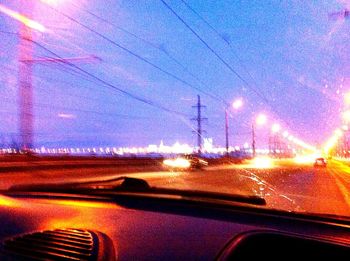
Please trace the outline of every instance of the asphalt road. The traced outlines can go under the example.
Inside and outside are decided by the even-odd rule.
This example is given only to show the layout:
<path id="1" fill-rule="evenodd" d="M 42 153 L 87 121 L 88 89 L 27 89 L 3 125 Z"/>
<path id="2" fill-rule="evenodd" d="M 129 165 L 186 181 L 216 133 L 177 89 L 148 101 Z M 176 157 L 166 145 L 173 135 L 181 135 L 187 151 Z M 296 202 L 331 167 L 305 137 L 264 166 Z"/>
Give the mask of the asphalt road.
<path id="1" fill-rule="evenodd" d="M 350 216 L 350 167 L 343 163 L 335 161 L 329 162 L 327 168 L 314 168 L 312 164 L 296 165 L 290 162 L 280 162 L 276 161 L 274 167 L 265 169 L 258 169 L 248 165 L 228 165 L 209 168 L 202 172 L 180 173 L 175 172 L 172 176 L 160 178 L 156 177 L 149 178 L 151 184 L 155 186 L 163 186 L 176 188 L 205 190 L 250 195 L 257 195 L 265 198 L 269 207 L 280 209 L 289 210 Z"/>
<path id="2" fill-rule="evenodd" d="M 146 171 L 140 167 L 129 169 L 120 169 L 113 167 L 107 167 L 53 170 L 38 170 L 31 172 L 12 172 L 0 174 L 0 189 L 5 189 L 16 184 L 49 183 L 60 183 L 76 181 L 80 182 L 89 181 L 97 179 L 114 178 L 121 175 L 130 176 L 146 179 L 152 186 L 211 191 L 260 196 L 266 199 L 268 207 L 287 210 L 305 211 L 309 212 L 342 215 L 350 216 L 350 166 L 337 161 L 331 161 L 326 168 L 315 168 L 311 165 L 298 165 L 290 161 L 275 161 L 273 167 L 261 169 L 257 168 L 251 164 L 239 165 L 224 165 L 209 167 L 203 170 L 195 171 L 170 171 L 155 167 Z"/>

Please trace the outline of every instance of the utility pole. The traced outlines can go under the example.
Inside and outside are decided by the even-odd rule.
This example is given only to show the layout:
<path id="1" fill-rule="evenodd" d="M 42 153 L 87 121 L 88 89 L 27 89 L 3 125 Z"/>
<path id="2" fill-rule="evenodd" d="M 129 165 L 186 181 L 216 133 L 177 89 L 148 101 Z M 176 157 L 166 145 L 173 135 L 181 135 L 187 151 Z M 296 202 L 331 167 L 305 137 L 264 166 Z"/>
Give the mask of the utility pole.
<path id="1" fill-rule="evenodd" d="M 225 137 L 226 153 L 226 157 L 229 157 L 229 115 L 230 111 L 229 110 L 232 105 L 232 108 L 237 110 L 238 109 L 243 105 L 242 99 L 238 98 L 240 99 L 236 99 L 232 104 L 233 105 L 226 103 L 225 106 Z"/>
<path id="2" fill-rule="evenodd" d="M 228 115 L 228 110 L 229 109 L 225 108 L 225 137 L 226 153 L 227 158 L 229 155 L 229 125 L 228 120 L 229 122 Z"/>
<path id="3" fill-rule="evenodd" d="M 207 118 L 203 118 L 201 113 L 201 109 L 205 107 L 201 103 L 200 95 L 197 95 L 197 104 L 191 107 L 198 109 L 197 110 L 197 117 L 190 120 L 193 120 L 197 122 L 197 129 L 196 131 L 197 137 L 198 155 L 201 155 L 202 151 L 202 136 L 203 132 L 205 132 L 202 128 L 202 122 L 203 120 L 207 120 Z"/>
<path id="4" fill-rule="evenodd" d="M 33 147 L 33 127 L 34 123 L 33 106 L 33 95 L 32 74 L 34 63 L 56 63 L 60 62 L 62 63 L 89 60 L 101 60 L 100 58 L 94 55 L 83 57 L 59 58 L 41 58 L 33 59 L 33 29 L 25 23 L 20 23 L 19 42 L 19 72 L 18 76 L 19 82 L 18 94 L 19 98 L 19 129 L 20 135 L 19 148 L 28 153 L 30 152 Z M 34 8 L 34 1 L 21 0 L 22 12 L 27 18 L 31 19 Z"/>
<path id="5" fill-rule="evenodd" d="M 19 93 L 19 120 L 20 142 L 20 146 L 23 150 L 28 152 L 33 146 L 33 111 L 32 100 L 33 96 L 32 83 L 32 63 L 28 62 L 32 57 L 33 52 L 32 33 L 32 29 L 29 27 L 21 23 L 19 35 L 20 35 L 19 44 Z M 30 1 L 21 1 L 23 11 L 26 16 L 31 17 L 33 6 L 32 8 L 33 3 Z"/>
<path id="6" fill-rule="evenodd" d="M 256 154 L 256 145 L 255 130 L 255 126 L 253 122 L 252 125 L 252 144 L 253 158 L 255 158 Z"/>
<path id="7" fill-rule="evenodd" d="M 281 156 L 280 154 L 282 153 L 283 148 L 280 137 L 278 132 L 271 132 L 269 135 L 269 154 L 274 157 Z"/>

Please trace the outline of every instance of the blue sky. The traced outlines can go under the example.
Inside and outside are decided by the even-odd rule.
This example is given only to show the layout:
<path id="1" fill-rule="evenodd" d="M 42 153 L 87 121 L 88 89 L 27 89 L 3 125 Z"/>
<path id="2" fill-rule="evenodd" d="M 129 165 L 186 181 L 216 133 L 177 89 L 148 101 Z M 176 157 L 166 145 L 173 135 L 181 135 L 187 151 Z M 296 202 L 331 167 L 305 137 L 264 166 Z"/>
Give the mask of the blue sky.
<path id="1" fill-rule="evenodd" d="M 92 55 L 101 58 L 73 62 L 80 68 L 127 92 L 172 110 L 187 114 L 181 117 L 135 100 L 80 73 L 67 65 L 48 63 L 35 63 L 33 75 L 35 119 L 35 140 L 37 145 L 142 145 L 158 143 L 162 140 L 169 145 L 177 141 L 194 144 L 196 140 L 191 130 L 195 125 L 189 119 L 196 115 L 193 106 L 199 93 L 206 108 L 203 113 L 209 120 L 204 124 L 205 136 L 213 138 L 216 144 L 224 145 L 224 104 L 204 93 L 209 93 L 229 102 L 241 96 L 245 103 L 241 111 L 231 112 L 230 125 L 232 145 L 240 145 L 250 140 L 250 126 L 255 114 L 262 112 L 267 113 L 269 123 L 278 122 L 287 130 L 311 144 L 322 144 L 341 123 L 340 111 L 344 109 L 342 95 L 350 89 L 349 20 L 330 20 L 328 14 L 347 7 L 347 1 L 216 1 L 212 0 L 200 1 L 189 0 L 185 1 L 227 40 L 227 44 L 189 9 L 182 1 L 166 1 L 187 24 L 191 26 L 240 76 L 244 82 L 233 73 L 171 13 L 160 0 L 79 1 L 61 0 L 55 8 L 98 32 L 100 37 L 37 1 L 31 18 L 42 23 L 48 30 L 44 33 L 35 33 L 34 40 L 47 49 L 63 57 L 86 57 Z M 0 13 L 0 69 L 0 94 L 4 98 L 0 111 L 3 122 L 0 128 L 4 138 L 18 137 L 17 108 L 18 37 L 4 32 L 19 32 L 19 23 Z M 103 39 L 101 35 L 113 41 L 204 92 L 200 92 L 167 75 Z M 267 144 L 268 126 L 258 129 L 258 145 Z M 22 13 L 20 1 L 0 0 L 1 4 Z M 54 56 L 36 45 L 34 53 L 34 58 Z M 256 90 L 268 100 L 267 105 L 252 89 Z"/>

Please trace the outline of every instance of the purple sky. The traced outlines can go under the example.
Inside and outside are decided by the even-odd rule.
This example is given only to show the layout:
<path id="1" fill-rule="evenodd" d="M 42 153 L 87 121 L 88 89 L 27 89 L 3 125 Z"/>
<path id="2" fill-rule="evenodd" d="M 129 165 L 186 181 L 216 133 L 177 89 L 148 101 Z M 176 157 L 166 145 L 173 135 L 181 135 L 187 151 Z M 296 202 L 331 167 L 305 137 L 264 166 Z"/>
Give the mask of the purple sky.
<path id="1" fill-rule="evenodd" d="M 224 145 L 224 101 L 231 102 L 241 96 L 245 102 L 243 108 L 230 114 L 230 137 L 232 145 L 240 145 L 250 141 L 250 126 L 254 116 L 261 112 L 267 113 L 269 125 L 276 122 L 291 133 L 314 145 L 324 143 L 335 128 L 341 124 L 341 112 L 344 108 L 343 96 L 350 88 L 350 43 L 349 38 L 350 20 L 329 20 L 330 13 L 344 9 L 349 5 L 349 1 L 253 1 L 184 0 L 222 36 L 219 36 L 180 0 L 167 0 L 168 5 L 225 61 L 226 65 L 221 61 L 159 0 L 76 1 L 64 0 L 56 7 L 60 14 L 38 1 L 32 0 L 35 4 L 32 18 L 47 27 L 46 33 L 35 33 L 34 40 L 41 45 L 35 45 L 34 58 L 54 57 L 53 53 L 65 58 L 95 56 L 101 58 L 73 62 L 75 66 L 91 75 L 84 75 L 74 66 L 50 63 L 35 63 L 33 75 L 36 144 L 49 146 L 72 145 L 142 145 L 158 143 L 162 140 L 169 145 L 176 141 L 195 144 L 196 139 L 191 130 L 196 126 L 189 119 L 195 116 L 195 110 L 191 106 L 195 104 L 197 94 L 201 95 L 203 103 L 207 106 L 202 115 L 209 119 L 203 126 L 206 131 L 205 137 L 212 137 L 215 144 Z M 18 36 L 7 32 L 19 32 L 19 23 L 6 15 L 0 13 L 0 93 L 3 101 L 0 105 L 2 139 L 7 140 L 18 137 L 17 110 Z M 259 146 L 267 143 L 268 125 L 257 129 Z M 0 4 L 22 13 L 20 1 L 0 0 Z M 139 59 L 124 50 L 120 46 L 137 54 Z M 163 109 L 179 112 L 185 116 L 167 112 Z M 96 81 L 91 74 L 109 85 Z M 158 67 L 147 64 L 144 59 Z"/>

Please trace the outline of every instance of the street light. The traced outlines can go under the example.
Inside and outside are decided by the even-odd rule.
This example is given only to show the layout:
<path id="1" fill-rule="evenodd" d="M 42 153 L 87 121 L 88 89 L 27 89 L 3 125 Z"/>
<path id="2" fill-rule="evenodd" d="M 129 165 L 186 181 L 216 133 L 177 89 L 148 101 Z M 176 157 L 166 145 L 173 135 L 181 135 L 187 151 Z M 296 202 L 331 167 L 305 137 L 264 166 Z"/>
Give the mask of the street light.
<path id="1" fill-rule="evenodd" d="M 267 118 L 265 114 L 259 114 L 256 119 L 256 124 L 259 125 L 263 125 L 267 122 Z"/>
<path id="2" fill-rule="evenodd" d="M 343 133 L 340 129 L 336 129 L 334 132 L 334 134 L 338 137 L 340 137 L 344 134 Z"/>
<path id="3" fill-rule="evenodd" d="M 272 133 L 276 133 L 280 131 L 281 128 L 279 124 L 276 123 L 272 125 L 271 129 Z"/>
<path id="4" fill-rule="evenodd" d="M 345 122 L 348 123 L 350 122 L 350 110 L 343 112 L 343 115 L 342 115 Z"/>
<path id="5" fill-rule="evenodd" d="M 345 105 L 350 105 L 350 92 L 348 92 L 344 94 L 344 99 Z"/>
<path id="6" fill-rule="evenodd" d="M 228 103 L 225 109 L 225 134 L 226 152 L 226 156 L 229 156 L 229 114 L 229 106 Z M 232 108 L 236 110 L 240 109 L 243 105 L 243 101 L 241 98 L 237 98 L 232 104 Z"/>
<path id="7" fill-rule="evenodd" d="M 232 104 L 232 106 L 234 109 L 238 109 L 242 107 L 243 106 L 243 102 L 242 99 L 238 98 L 240 99 L 236 99 Z"/>

